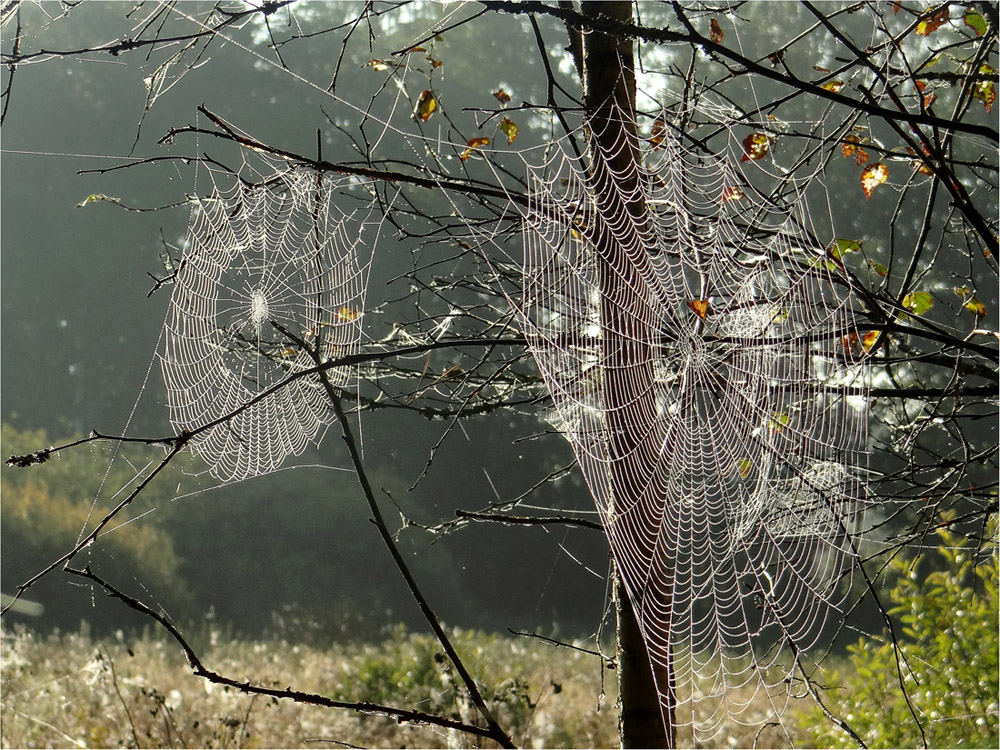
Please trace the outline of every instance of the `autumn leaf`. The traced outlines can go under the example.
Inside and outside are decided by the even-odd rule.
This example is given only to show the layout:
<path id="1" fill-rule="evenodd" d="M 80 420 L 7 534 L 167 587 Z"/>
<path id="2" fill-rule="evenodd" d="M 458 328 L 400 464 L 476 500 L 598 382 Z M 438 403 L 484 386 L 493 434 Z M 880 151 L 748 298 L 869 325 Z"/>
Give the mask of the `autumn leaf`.
<path id="1" fill-rule="evenodd" d="M 687 300 L 686 304 L 700 319 L 705 320 L 707 315 L 710 310 L 710 300 L 704 299 L 706 300 Z"/>
<path id="2" fill-rule="evenodd" d="M 974 97 L 983 101 L 985 107 L 987 112 L 991 112 L 992 106 L 996 98 L 996 82 L 992 80 L 980 80 L 975 82 L 972 92 Z M 992 76 L 996 74 L 996 69 L 989 65 L 984 64 L 979 67 L 979 73 L 988 76 Z"/>
<path id="3" fill-rule="evenodd" d="M 490 144 L 490 138 L 486 137 L 478 137 L 467 140 L 467 147 L 460 156 L 461 161 L 465 161 L 470 157 L 474 150 Z"/>
<path id="4" fill-rule="evenodd" d="M 829 246 L 828 250 L 831 256 L 840 261 L 845 254 L 859 252 L 861 248 L 861 242 L 856 240 L 838 238 Z"/>
<path id="5" fill-rule="evenodd" d="M 867 162 L 869 158 L 868 154 L 861 145 L 861 139 L 855 134 L 850 134 L 844 137 L 842 144 L 842 152 L 844 157 L 847 158 L 854 156 L 859 167 Z"/>
<path id="6" fill-rule="evenodd" d="M 987 22 L 983 15 L 977 11 L 969 9 L 964 18 L 964 23 L 973 29 L 977 36 L 983 36 L 986 32 L 988 28 Z"/>
<path id="7" fill-rule="evenodd" d="M 98 202 L 106 202 L 120 204 L 121 200 L 119 198 L 108 196 L 104 194 L 91 194 L 82 201 L 75 205 L 79 208 L 84 207 L 91 203 Z"/>
<path id="8" fill-rule="evenodd" d="M 437 69 L 443 65 L 443 61 L 434 58 L 428 55 L 426 59 L 431 63 L 432 69 Z"/>
<path id="9" fill-rule="evenodd" d="M 298 350 L 294 348 L 285 348 L 278 352 L 278 356 L 284 358 L 290 357 L 294 357 L 298 352 Z"/>
<path id="10" fill-rule="evenodd" d="M 337 318 L 344 321 L 353 321 L 359 318 L 361 313 L 355 309 L 345 305 L 338 309 L 336 316 Z"/>
<path id="11" fill-rule="evenodd" d="M 876 187 L 886 182 L 889 175 L 889 168 L 883 163 L 879 162 L 868 166 L 863 170 L 860 178 L 863 191 L 865 193 L 866 199 L 870 199 L 872 193 Z"/>
<path id="12" fill-rule="evenodd" d="M 937 94 L 923 94 L 927 86 L 926 81 L 918 80 L 914 82 L 916 87 L 922 96 L 922 104 L 924 108 L 930 107 L 937 98 Z"/>
<path id="13" fill-rule="evenodd" d="M 923 159 L 915 158 L 914 161 L 914 169 L 923 175 L 933 176 L 934 172 L 933 170 Z M 907 147 L 906 150 L 908 154 L 915 157 L 917 156 L 916 152 L 911 147 Z"/>
<path id="14" fill-rule="evenodd" d="M 710 39 L 713 43 L 720 44 L 723 40 L 724 35 L 722 30 L 716 19 L 712 18 L 710 22 Z"/>
<path id="15" fill-rule="evenodd" d="M 738 187 L 731 186 L 724 189 L 722 193 L 722 201 L 725 202 L 732 200 L 737 201 L 741 200 L 746 197 L 744 192 Z"/>
<path id="16" fill-rule="evenodd" d="M 768 429 L 772 432 L 779 432 L 785 429 L 790 424 L 790 418 L 788 414 L 781 412 L 776 412 L 768 421 Z"/>
<path id="17" fill-rule="evenodd" d="M 861 339 L 862 346 L 865 352 L 869 352 L 873 348 L 879 337 L 881 331 L 868 331 Z"/>
<path id="18" fill-rule="evenodd" d="M 496 92 L 492 92 L 492 96 L 502 105 L 506 105 L 511 101 L 511 97 L 503 88 L 499 88 Z"/>
<path id="19" fill-rule="evenodd" d="M 844 350 L 845 354 L 849 354 L 853 352 L 859 341 L 859 335 L 855 332 L 853 332 L 848 335 L 842 337 L 840 342 L 841 346 Z"/>
<path id="20" fill-rule="evenodd" d="M 390 63 L 387 63 L 386 61 L 378 59 L 372 59 L 364 64 L 362 67 L 370 67 L 374 70 L 378 72 L 383 72 L 391 67 Z"/>
<path id="21" fill-rule="evenodd" d="M 438 103 L 434 93 L 430 90 L 424 90 L 421 94 L 416 107 L 415 112 L 416 116 L 423 122 L 427 122 L 438 108 Z"/>
<path id="22" fill-rule="evenodd" d="M 744 154 L 740 162 L 751 160 L 758 160 L 764 157 L 768 152 L 771 144 L 771 140 L 765 133 L 755 132 L 747 136 L 742 142 Z"/>
<path id="23" fill-rule="evenodd" d="M 868 259 L 868 265 L 869 269 L 878 275 L 884 277 L 886 277 L 888 273 L 886 266 L 877 262 Z"/>
<path id="24" fill-rule="evenodd" d="M 506 136 L 508 145 L 512 145 L 518 136 L 519 128 L 513 121 L 506 117 L 504 117 L 498 125 L 499 130 Z"/>
<path id="25" fill-rule="evenodd" d="M 753 467 L 753 463 L 751 459 L 747 458 L 742 458 L 737 461 L 736 468 L 742 478 L 747 478 Z"/>
<path id="26" fill-rule="evenodd" d="M 928 36 L 950 20 L 950 14 L 947 6 L 935 12 L 928 11 L 919 21 L 916 28 L 916 34 L 919 36 Z"/>
<path id="27" fill-rule="evenodd" d="M 839 93 L 844 85 L 842 81 L 838 80 L 832 80 L 822 85 L 821 88 L 822 88 L 833 93 Z"/>
<path id="28" fill-rule="evenodd" d="M 663 142 L 665 139 L 667 131 L 667 127 L 666 122 L 662 119 L 658 119 L 653 122 L 650 133 L 649 144 L 655 149 L 662 147 Z"/>
<path id="29" fill-rule="evenodd" d="M 893 9 L 893 14 L 896 15 L 902 7 L 902 3 L 901 0 L 894 0 L 892 5 Z"/>
<path id="30" fill-rule="evenodd" d="M 909 292 L 903 297 L 902 304 L 903 308 L 916 315 L 920 315 L 926 312 L 933 307 L 934 301 L 932 296 L 929 292 L 923 291 Z"/>
<path id="31" fill-rule="evenodd" d="M 953 289 L 954 293 L 963 298 L 963 307 L 975 313 L 979 317 L 985 316 L 988 311 L 987 307 L 978 299 L 970 288 L 965 286 L 960 286 Z"/>

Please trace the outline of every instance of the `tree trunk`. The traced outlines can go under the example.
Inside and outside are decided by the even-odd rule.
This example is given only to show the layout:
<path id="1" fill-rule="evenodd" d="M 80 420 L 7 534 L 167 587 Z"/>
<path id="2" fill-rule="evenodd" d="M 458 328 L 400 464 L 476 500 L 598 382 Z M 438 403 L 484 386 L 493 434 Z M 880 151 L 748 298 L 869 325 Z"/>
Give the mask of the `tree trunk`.
<path id="1" fill-rule="evenodd" d="M 647 334 L 653 318 L 650 301 L 640 291 L 639 269 L 646 260 L 641 250 L 648 232 L 647 208 L 639 193 L 634 191 L 638 155 L 634 113 L 635 93 L 634 55 L 632 41 L 593 32 L 585 36 L 584 63 L 584 99 L 590 130 L 590 145 L 593 156 L 590 180 L 599 217 L 620 217 L 613 230 L 602 220 L 595 242 L 600 281 L 605 428 L 607 432 L 612 503 L 608 532 L 613 549 L 618 549 L 615 507 L 618 498 L 636 499 L 642 494 L 634 479 L 644 475 L 643 467 L 651 460 L 639 442 L 637 425 L 650 424 L 657 412 L 652 396 L 652 339 Z M 614 590 L 617 617 L 620 732 L 622 747 L 666 748 L 674 746 L 673 685 L 668 666 L 654 673 L 632 602 L 616 564 Z M 604 15 L 626 23 L 632 20 L 631 2 L 584 2 L 581 11 L 592 16 Z M 666 696 L 662 705 L 659 694 Z"/>

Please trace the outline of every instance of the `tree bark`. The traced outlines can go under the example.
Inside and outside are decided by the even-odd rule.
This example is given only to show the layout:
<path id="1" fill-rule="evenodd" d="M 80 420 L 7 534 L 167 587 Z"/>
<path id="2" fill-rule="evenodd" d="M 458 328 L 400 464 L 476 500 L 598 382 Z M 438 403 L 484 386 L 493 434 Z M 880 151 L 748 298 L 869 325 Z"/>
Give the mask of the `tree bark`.
<path id="1" fill-rule="evenodd" d="M 635 483 L 651 459 L 637 437 L 642 431 L 636 426 L 651 423 L 657 412 L 652 396 L 652 338 L 646 334 L 653 317 L 639 274 L 646 259 L 642 249 L 649 230 L 647 208 L 636 187 L 638 153 L 634 113 L 635 95 L 634 53 L 632 41 L 594 32 L 585 36 L 584 61 L 584 100 L 588 120 L 592 167 L 590 181 L 599 217 L 621 217 L 613 229 L 602 220 L 595 242 L 600 286 L 605 427 L 607 431 L 612 504 L 607 531 L 614 550 L 630 532 L 615 526 L 617 498 L 638 498 L 642 491 Z M 622 747 L 666 748 L 674 746 L 674 692 L 669 665 L 654 672 L 632 601 L 616 563 L 614 589 L 617 616 L 620 735 Z M 631 2 L 583 2 L 582 13 L 596 17 L 602 15 L 621 22 L 632 22 Z"/>

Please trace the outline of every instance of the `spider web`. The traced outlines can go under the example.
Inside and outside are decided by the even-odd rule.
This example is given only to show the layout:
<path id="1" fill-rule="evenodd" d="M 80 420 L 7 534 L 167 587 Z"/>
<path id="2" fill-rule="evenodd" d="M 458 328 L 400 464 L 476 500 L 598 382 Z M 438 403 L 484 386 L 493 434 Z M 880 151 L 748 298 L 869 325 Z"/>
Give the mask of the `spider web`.
<path id="1" fill-rule="evenodd" d="M 763 690 L 773 717 L 781 714 L 779 694 L 790 689 L 794 655 L 814 645 L 849 588 L 863 512 L 866 423 L 863 411 L 850 396 L 864 393 L 863 372 L 851 354 L 858 348 L 850 301 L 851 288 L 835 257 L 807 233 L 795 212 L 782 211 L 760 198 L 725 160 L 688 153 L 673 135 L 662 131 L 646 142 L 622 137 L 617 144 L 639 155 L 625 172 L 612 170 L 615 154 L 601 151 L 587 162 L 558 146 L 543 163 L 528 167 L 529 197 L 525 223 L 522 314 L 526 338 L 554 402 L 553 422 L 568 437 L 598 508 L 659 680 L 661 706 L 677 701 L 677 724 L 693 724 L 696 741 L 714 736 L 729 719 L 759 724 L 754 698 Z"/>
<path id="2" fill-rule="evenodd" d="M 212 197 L 197 200 L 168 311 L 161 362 L 171 423 L 177 431 L 191 431 L 219 422 L 191 438 L 191 449 L 209 465 L 212 475 L 224 481 L 235 481 L 275 471 L 291 455 L 298 455 L 319 441 L 334 418 L 319 374 L 290 378 L 322 361 L 355 353 L 360 342 L 365 277 L 358 250 L 362 246 L 363 222 L 334 208 L 330 200 L 340 183 L 306 169 L 290 169 L 254 185 L 229 175 L 227 188 L 214 179 Z M 349 368 L 331 368 L 323 374 L 334 386 L 348 382 Z"/>

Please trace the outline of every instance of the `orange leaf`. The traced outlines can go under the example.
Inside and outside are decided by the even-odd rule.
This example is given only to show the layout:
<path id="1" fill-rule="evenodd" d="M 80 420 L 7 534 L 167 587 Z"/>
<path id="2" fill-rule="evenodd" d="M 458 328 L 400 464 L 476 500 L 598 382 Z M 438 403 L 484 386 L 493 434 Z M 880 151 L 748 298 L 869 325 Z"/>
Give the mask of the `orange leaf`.
<path id="1" fill-rule="evenodd" d="M 487 137 L 478 137 L 467 140 L 467 147 L 460 156 L 460 159 L 464 162 L 470 157 L 474 150 L 490 144 L 490 139 Z"/>
<path id="2" fill-rule="evenodd" d="M 901 0 L 894 0 L 892 5 L 893 9 L 893 14 L 896 15 L 902 7 L 902 3 Z"/>
<path id="3" fill-rule="evenodd" d="M 872 193 L 876 187 L 886 182 L 889 175 L 889 168 L 883 163 L 879 162 L 868 166 L 862 171 L 861 178 L 861 185 L 867 199 L 870 199 Z"/>
<path id="4" fill-rule="evenodd" d="M 861 339 L 862 346 L 865 352 L 869 352 L 875 344 L 881 332 L 877 331 L 868 331 Z"/>
<path id="5" fill-rule="evenodd" d="M 842 144 L 842 152 L 845 158 L 854 156 L 859 167 L 869 160 L 869 155 L 861 146 L 860 138 L 855 134 L 850 134 L 844 137 Z"/>
<path id="6" fill-rule="evenodd" d="M 724 34 L 716 19 L 712 18 L 710 22 L 710 41 L 717 44 L 721 43 L 723 40 Z"/>
<path id="7" fill-rule="evenodd" d="M 845 354 L 851 354 L 859 341 L 858 333 L 854 332 L 841 338 L 841 345 L 844 350 Z"/>
<path id="8" fill-rule="evenodd" d="M 950 14 L 947 6 L 936 12 L 931 12 L 931 9 L 921 18 L 916 27 L 916 34 L 919 36 L 928 36 L 950 20 Z"/>
<path id="9" fill-rule="evenodd" d="M 722 193 L 722 201 L 725 202 L 732 200 L 739 201 L 746 197 L 744 192 L 738 187 L 726 187 Z"/>
<path id="10" fill-rule="evenodd" d="M 421 94 L 416 107 L 415 114 L 422 122 L 427 122 L 429 119 L 438 108 L 438 103 L 434 93 L 430 90 L 424 90 Z"/>
<path id="11" fill-rule="evenodd" d="M 710 308 L 710 300 L 687 300 L 686 304 L 700 319 L 705 320 Z"/>
<path id="12" fill-rule="evenodd" d="M 667 129 L 665 121 L 662 119 L 656 119 L 652 126 L 649 141 L 650 145 L 654 148 L 660 148 L 665 140 Z"/>
<path id="13" fill-rule="evenodd" d="M 759 132 L 754 132 L 747 136 L 742 142 L 744 153 L 741 162 L 749 160 L 758 160 L 764 157 L 768 152 L 771 144 L 771 140 L 766 134 Z"/>
<path id="14" fill-rule="evenodd" d="M 927 163 L 917 157 L 914 161 L 914 169 L 923 175 L 933 176 L 934 173 L 932 168 Z M 906 150 L 910 155 L 916 156 L 916 152 L 911 147 L 907 147 Z"/>
<path id="15" fill-rule="evenodd" d="M 504 117 L 501 121 L 498 126 L 499 129 L 507 138 L 508 145 L 512 145 L 518 136 L 519 128 L 513 121 L 506 117 Z"/>
<path id="16" fill-rule="evenodd" d="M 505 105 L 511 101 L 511 97 L 503 88 L 499 88 L 496 92 L 492 92 L 492 96 L 498 100 L 502 105 Z"/>
<path id="17" fill-rule="evenodd" d="M 341 320 L 348 321 L 353 321 L 359 318 L 361 313 L 357 310 L 345 305 L 340 308 L 336 313 L 336 317 Z"/>

